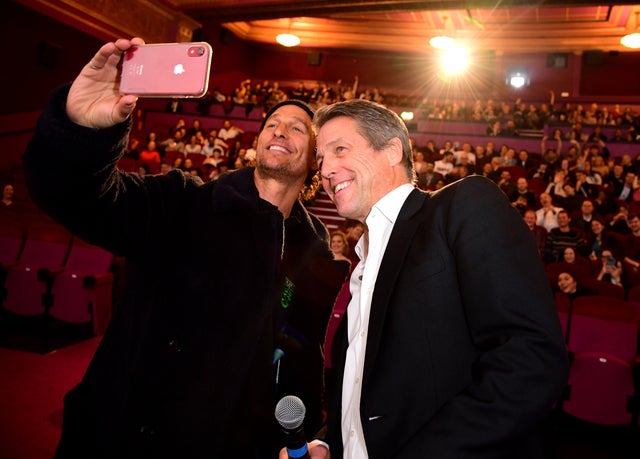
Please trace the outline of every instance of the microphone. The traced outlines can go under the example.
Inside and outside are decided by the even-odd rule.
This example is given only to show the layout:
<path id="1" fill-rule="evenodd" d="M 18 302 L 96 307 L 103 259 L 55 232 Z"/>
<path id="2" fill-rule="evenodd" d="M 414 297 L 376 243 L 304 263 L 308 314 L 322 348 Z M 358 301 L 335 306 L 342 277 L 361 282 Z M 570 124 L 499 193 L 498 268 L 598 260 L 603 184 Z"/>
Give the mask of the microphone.
<path id="1" fill-rule="evenodd" d="M 285 446 L 289 458 L 294 459 L 300 458 L 305 459 L 310 458 L 303 425 L 306 409 L 301 399 L 295 396 L 290 395 L 282 398 L 277 404 L 275 411 L 275 416 L 285 435 Z"/>

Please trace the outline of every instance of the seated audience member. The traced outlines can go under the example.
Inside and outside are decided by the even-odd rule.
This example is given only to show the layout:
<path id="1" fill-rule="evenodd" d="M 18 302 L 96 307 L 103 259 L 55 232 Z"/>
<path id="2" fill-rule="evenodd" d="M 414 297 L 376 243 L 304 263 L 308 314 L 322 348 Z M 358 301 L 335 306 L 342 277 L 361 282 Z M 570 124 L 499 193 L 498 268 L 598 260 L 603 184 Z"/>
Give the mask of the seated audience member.
<path id="1" fill-rule="evenodd" d="M 226 159 L 223 155 L 223 150 L 219 147 L 215 147 L 213 150 L 212 156 L 210 156 L 205 159 L 204 158 L 203 164 L 210 164 L 216 166 L 223 162 L 227 163 L 227 157 Z"/>
<path id="2" fill-rule="evenodd" d="M 631 232 L 624 237 L 623 246 L 624 259 L 623 260 L 623 272 L 625 279 L 625 285 L 629 288 L 634 285 L 640 284 L 640 215 L 636 213 L 630 213 L 628 217 L 628 221 Z"/>
<path id="3" fill-rule="evenodd" d="M 454 153 L 448 150 L 443 153 L 442 159 L 435 161 L 434 166 L 434 172 L 438 173 L 445 177 L 453 171 L 454 167 Z"/>
<path id="4" fill-rule="evenodd" d="M 202 145 L 199 143 L 196 135 L 191 135 L 189 139 L 189 141 L 185 146 L 185 154 L 202 154 Z"/>
<path id="5" fill-rule="evenodd" d="M 594 190 L 598 187 L 601 187 L 603 184 L 603 179 L 601 175 L 593 169 L 591 161 L 585 159 L 584 164 L 584 169 L 580 172 L 584 172 L 585 176 L 585 182 L 590 186 L 592 193 L 589 195 L 593 196 L 595 194 Z"/>
<path id="6" fill-rule="evenodd" d="M 473 148 L 470 142 L 463 142 L 460 150 L 454 151 L 455 165 L 476 165 L 476 156 L 474 152 L 473 153 Z"/>
<path id="7" fill-rule="evenodd" d="M 335 261 L 341 263 L 347 263 L 351 272 L 354 265 L 349 257 L 349 245 L 347 237 L 345 233 L 339 230 L 332 232 L 330 243 L 330 248 L 333 253 Z"/>
<path id="8" fill-rule="evenodd" d="M 235 141 L 240 135 L 244 133 L 244 130 L 232 124 L 229 120 L 225 120 L 222 128 L 218 132 L 218 137 L 228 143 Z"/>
<path id="9" fill-rule="evenodd" d="M 574 185 L 571 181 L 567 181 L 563 184 L 562 188 L 565 195 L 564 197 L 558 197 L 557 200 L 560 203 L 561 207 L 569 212 L 570 215 L 574 215 L 580 211 L 582 204 L 586 198 L 584 196 L 576 194 L 576 190 Z M 552 194 L 552 200 L 554 199 Z"/>
<path id="10" fill-rule="evenodd" d="M 574 264 L 583 268 L 585 272 L 590 271 L 591 267 L 590 261 L 585 257 L 581 255 L 576 251 L 575 247 L 567 246 L 564 250 L 561 262 L 566 263 Z"/>
<path id="11" fill-rule="evenodd" d="M 172 171 L 173 170 L 182 169 L 183 167 L 184 159 L 181 157 L 176 157 L 173 162 L 171 166 Z"/>
<path id="12" fill-rule="evenodd" d="M 160 165 L 160 174 L 165 175 L 169 173 L 172 170 L 171 165 L 164 161 L 162 161 Z"/>
<path id="13" fill-rule="evenodd" d="M 257 151 L 256 146 L 257 148 L 257 136 L 255 136 L 251 143 L 251 145 L 246 150 L 245 159 L 250 166 L 255 166 Z"/>
<path id="14" fill-rule="evenodd" d="M 543 257 L 544 249 L 545 247 L 546 237 L 548 233 L 546 229 L 542 226 L 536 224 L 536 219 L 537 219 L 535 211 L 531 209 L 529 209 L 524 212 L 523 218 L 524 222 L 531 231 L 531 233 L 536 243 L 537 248 L 542 259 Z"/>
<path id="15" fill-rule="evenodd" d="M 541 162 L 538 166 L 531 169 L 527 175 L 527 179 L 537 179 L 541 180 L 546 183 L 550 182 L 552 175 L 551 169 L 546 162 Z"/>
<path id="16" fill-rule="evenodd" d="M 203 138 L 204 134 L 204 130 L 201 125 L 201 123 L 199 119 L 194 119 L 190 127 L 186 129 L 185 135 L 188 140 L 192 137 L 190 136 L 194 136 L 198 137 L 198 135 L 202 136 Z"/>
<path id="17" fill-rule="evenodd" d="M 203 150 L 203 154 L 207 156 L 212 156 L 214 148 L 219 148 L 223 152 L 227 150 L 229 146 L 226 142 L 218 137 L 218 131 L 214 129 L 210 130 L 208 135 L 204 142 Z"/>
<path id="18" fill-rule="evenodd" d="M 192 174 L 193 176 L 193 172 L 196 168 L 194 165 L 193 160 L 190 158 L 185 158 L 182 164 L 182 165 L 181 169 L 186 173 Z"/>
<path id="19" fill-rule="evenodd" d="M 529 188 L 529 183 L 526 178 L 520 177 L 516 182 L 516 187 L 514 191 L 513 190 L 509 196 L 509 199 L 513 205 L 519 198 L 523 198 L 524 202 L 528 208 L 534 208 L 537 202 L 536 199 L 536 195 Z"/>
<path id="20" fill-rule="evenodd" d="M 618 234 L 625 235 L 629 234 L 631 230 L 628 223 L 629 209 L 627 204 L 621 201 L 618 206 L 618 210 L 610 219 L 608 225 L 608 229 Z"/>
<path id="21" fill-rule="evenodd" d="M 165 152 L 170 151 L 176 151 L 184 153 L 185 152 L 184 135 L 184 128 L 179 128 L 174 131 L 172 136 L 165 140 L 160 143 L 160 147 L 161 146 Z"/>
<path id="22" fill-rule="evenodd" d="M 129 157 L 134 159 L 137 160 L 139 159 L 140 149 L 140 142 L 139 140 L 135 138 L 130 138 L 128 146 L 126 150 L 125 149 L 124 157 Z"/>
<path id="23" fill-rule="evenodd" d="M 552 204 L 551 196 L 547 193 L 541 193 L 539 199 L 541 206 L 540 208 L 536 210 L 536 224 L 543 227 L 548 231 L 554 228 L 558 227 L 558 223 L 557 216 L 559 211 L 564 209 L 557 207 Z"/>
<path id="24" fill-rule="evenodd" d="M 533 160 L 529 156 L 529 152 L 525 149 L 519 149 L 516 161 L 516 166 L 522 167 L 528 171 L 534 168 L 536 165 Z"/>
<path id="25" fill-rule="evenodd" d="M 137 172 L 140 177 L 143 177 L 150 174 L 151 172 L 151 170 L 148 164 L 144 163 L 142 163 L 138 165 L 138 167 Z"/>
<path id="26" fill-rule="evenodd" d="M 599 155 L 591 156 L 591 168 L 593 172 L 598 174 L 602 177 L 603 181 L 610 175 L 610 168 L 606 163 L 603 157 Z"/>
<path id="27" fill-rule="evenodd" d="M 500 177 L 497 183 L 500 188 L 503 192 L 503 193 L 509 197 L 516 191 L 516 184 L 512 181 L 510 172 L 505 169 L 501 169 Z"/>
<path id="28" fill-rule="evenodd" d="M 438 173 L 434 171 L 434 163 L 430 161 L 427 161 L 424 170 L 422 174 L 418 175 L 417 180 L 418 185 L 421 189 L 428 190 L 434 190 L 437 182 L 444 179 L 443 175 Z"/>
<path id="29" fill-rule="evenodd" d="M 564 294 L 572 300 L 578 297 L 583 296 L 595 295 L 598 292 L 588 287 L 583 285 L 577 277 L 572 272 L 564 271 L 558 274 L 556 281 L 556 290 Z"/>
<path id="30" fill-rule="evenodd" d="M 246 158 L 246 149 L 244 148 L 240 148 L 237 153 L 237 155 L 234 162 L 234 169 L 240 169 L 244 167 L 246 167 L 250 165 L 247 159 Z"/>
<path id="31" fill-rule="evenodd" d="M 6 208 L 14 206 L 14 196 L 15 190 L 13 184 L 7 182 L 3 187 L 2 198 L 0 202 L 0 206 Z"/>
<path id="32" fill-rule="evenodd" d="M 476 163 L 475 163 L 477 170 L 481 170 L 485 163 L 487 163 L 491 159 L 487 152 L 486 146 L 481 144 L 477 144 L 474 150 L 476 158 Z"/>
<path id="33" fill-rule="evenodd" d="M 505 167 L 511 167 L 516 165 L 517 161 L 515 149 L 508 147 L 500 157 L 500 166 L 504 168 Z"/>
<path id="34" fill-rule="evenodd" d="M 439 155 L 439 150 L 436 145 L 434 140 L 432 139 L 427 140 L 426 146 L 423 149 L 424 154 L 427 159 L 432 159 Z"/>
<path id="35" fill-rule="evenodd" d="M 629 203 L 633 201 L 634 197 L 634 193 L 638 187 L 636 174 L 632 171 L 627 171 L 624 175 L 624 179 L 621 185 L 616 186 L 617 183 L 620 183 L 613 177 L 611 182 L 615 189 L 614 196 L 616 199 L 624 201 Z M 613 169 L 616 169 L 623 166 L 621 165 L 615 165 Z"/>
<path id="36" fill-rule="evenodd" d="M 500 165 L 500 156 L 493 156 L 489 162 L 484 164 L 486 165 L 483 168 L 483 174 L 488 178 L 496 183 L 498 183 L 501 178 L 502 168 Z"/>
<path id="37" fill-rule="evenodd" d="M 160 155 L 156 147 L 156 143 L 154 141 L 150 141 L 147 145 L 146 149 L 140 152 L 139 157 L 140 162 L 156 164 L 159 166 L 161 160 Z"/>
<path id="38" fill-rule="evenodd" d="M 414 149 L 413 154 L 414 169 L 417 176 L 418 177 L 425 172 L 427 166 L 427 162 L 425 159 L 424 153 L 418 150 Z"/>
<path id="39" fill-rule="evenodd" d="M 620 287 L 624 287 L 622 279 L 622 263 L 613 256 L 612 252 L 608 250 L 603 250 L 601 256 L 600 261 L 601 267 L 596 279 L 599 281 L 609 282 Z"/>
<path id="40" fill-rule="evenodd" d="M 591 226 L 591 222 L 595 219 L 601 219 L 599 220 L 604 221 L 603 217 L 595 212 L 595 207 L 594 203 L 592 199 L 585 199 L 582 204 L 579 213 L 572 215 L 571 224 L 574 227 L 582 231 L 585 235 L 590 236 L 592 233 Z"/>
<path id="41" fill-rule="evenodd" d="M 584 255 L 586 251 L 586 241 L 584 233 L 570 226 L 570 217 L 566 210 L 560 210 L 557 215 L 558 227 L 550 229 L 548 233 L 545 244 L 545 258 L 547 262 L 557 262 L 561 260 L 566 247 L 573 247 L 579 254 Z"/>
<path id="42" fill-rule="evenodd" d="M 549 182 L 545 192 L 551 196 L 552 200 L 556 205 L 560 205 L 562 199 L 566 197 L 564 186 L 567 180 L 567 171 L 560 169 L 555 171 L 553 175 L 554 177 L 552 182 Z"/>
<path id="43" fill-rule="evenodd" d="M 344 229 L 343 231 L 347 237 L 347 241 L 349 248 L 349 252 L 348 257 L 351 261 L 351 265 L 352 269 L 359 263 L 360 259 L 356 253 L 355 248 L 360 238 L 365 232 L 365 226 L 362 222 L 355 220 L 347 220 L 344 225 Z"/>
<path id="44" fill-rule="evenodd" d="M 603 251 L 613 252 L 615 257 L 620 257 L 622 253 L 622 238 L 608 231 L 606 227 L 605 222 L 601 217 L 594 217 L 591 224 L 592 233 L 588 236 L 587 243 L 587 249 L 590 260 L 595 261 L 601 259 Z"/>
<path id="45" fill-rule="evenodd" d="M 586 171 L 584 170 L 574 170 L 575 182 L 575 192 L 576 194 L 585 198 L 595 196 L 595 190 L 599 187 L 596 187 L 591 183 Z"/>

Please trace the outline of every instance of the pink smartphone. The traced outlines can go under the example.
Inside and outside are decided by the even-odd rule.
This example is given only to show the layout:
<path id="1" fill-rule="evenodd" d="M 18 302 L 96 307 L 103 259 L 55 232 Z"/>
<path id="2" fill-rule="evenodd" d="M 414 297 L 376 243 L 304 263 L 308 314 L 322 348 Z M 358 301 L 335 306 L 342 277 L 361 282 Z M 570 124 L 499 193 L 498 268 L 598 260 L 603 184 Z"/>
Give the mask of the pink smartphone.
<path id="1" fill-rule="evenodd" d="M 124 94 L 131 94 L 143 97 L 168 97 L 195 98 L 204 96 L 208 89 L 212 52 L 211 46 L 205 42 L 190 42 L 186 43 L 170 43 L 150 44 L 135 46 L 126 51 L 123 58 L 120 85 L 120 92 Z"/>

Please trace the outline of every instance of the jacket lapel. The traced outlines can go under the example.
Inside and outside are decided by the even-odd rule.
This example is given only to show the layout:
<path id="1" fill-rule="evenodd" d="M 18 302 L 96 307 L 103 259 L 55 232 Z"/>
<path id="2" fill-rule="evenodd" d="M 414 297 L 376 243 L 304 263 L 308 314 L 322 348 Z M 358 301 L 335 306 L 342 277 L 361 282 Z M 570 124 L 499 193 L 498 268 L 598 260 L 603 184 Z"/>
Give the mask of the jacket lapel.
<path id="1" fill-rule="evenodd" d="M 415 232 L 419 226 L 414 218 L 422 207 L 429 194 L 416 189 L 410 193 L 402 207 L 390 236 L 381 264 L 376 282 L 371 304 L 364 369 L 364 381 L 367 381 L 369 374 L 373 367 L 378 351 L 384 326 L 384 322 L 390 298 L 413 238 Z"/>

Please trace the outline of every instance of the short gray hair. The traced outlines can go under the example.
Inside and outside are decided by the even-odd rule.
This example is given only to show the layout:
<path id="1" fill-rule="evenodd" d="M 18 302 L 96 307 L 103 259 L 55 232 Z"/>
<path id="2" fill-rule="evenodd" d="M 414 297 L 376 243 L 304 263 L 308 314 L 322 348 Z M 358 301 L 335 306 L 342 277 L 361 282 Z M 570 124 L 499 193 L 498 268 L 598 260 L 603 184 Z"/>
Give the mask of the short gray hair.
<path id="1" fill-rule="evenodd" d="M 389 146 L 390 140 L 397 137 L 401 142 L 402 148 L 402 163 L 407 171 L 407 176 L 412 183 L 415 181 L 415 173 L 413 165 L 412 150 L 407 127 L 401 118 L 394 112 L 382 105 L 371 101 L 360 99 L 352 99 L 345 101 L 324 106 L 316 111 L 313 121 L 314 129 L 317 133 L 323 125 L 332 119 L 343 116 L 352 119 L 356 122 L 358 134 L 365 138 L 377 152 Z"/>

